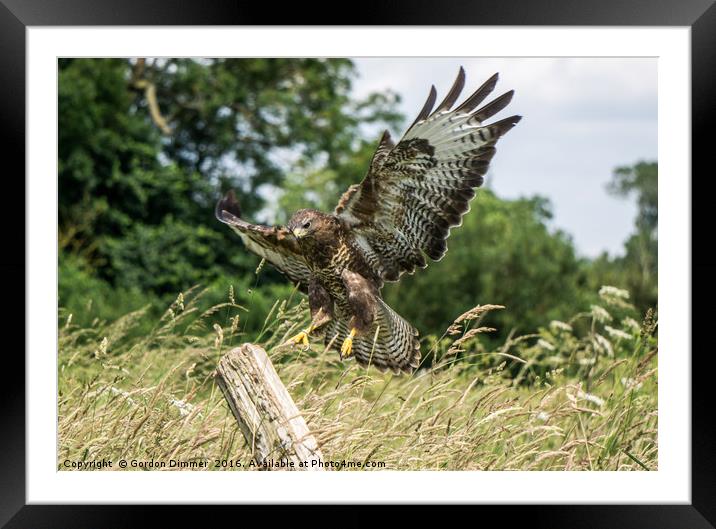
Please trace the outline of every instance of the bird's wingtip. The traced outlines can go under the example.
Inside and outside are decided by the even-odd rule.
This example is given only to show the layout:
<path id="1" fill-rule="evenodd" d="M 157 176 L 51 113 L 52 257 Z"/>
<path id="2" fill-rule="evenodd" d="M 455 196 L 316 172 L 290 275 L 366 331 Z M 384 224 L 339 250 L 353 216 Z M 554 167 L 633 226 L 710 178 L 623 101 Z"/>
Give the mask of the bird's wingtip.
<path id="1" fill-rule="evenodd" d="M 241 209 L 233 189 L 230 189 L 217 203 L 215 209 L 215 215 L 218 220 L 222 222 L 226 222 L 231 219 L 225 214 L 228 213 L 230 217 L 241 218 Z"/>

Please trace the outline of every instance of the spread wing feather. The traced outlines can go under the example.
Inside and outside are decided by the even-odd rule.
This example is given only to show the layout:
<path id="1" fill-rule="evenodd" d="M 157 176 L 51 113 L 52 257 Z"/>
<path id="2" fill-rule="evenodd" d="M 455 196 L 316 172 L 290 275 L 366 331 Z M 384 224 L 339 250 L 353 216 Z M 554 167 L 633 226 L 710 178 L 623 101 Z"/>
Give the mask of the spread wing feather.
<path id="1" fill-rule="evenodd" d="M 301 290 L 306 293 L 310 279 L 310 272 L 293 236 L 286 228 L 274 226 L 272 227 L 247 223 L 240 218 L 241 214 L 240 208 L 233 191 L 229 191 L 226 196 L 217 203 L 215 210 L 216 218 L 231 227 L 240 237 L 249 250 L 269 262 L 292 281 L 299 284 Z"/>
<path id="2" fill-rule="evenodd" d="M 457 79 L 445 98 L 433 112 L 437 94 L 433 86 L 424 107 L 396 146 L 386 130 L 381 139 L 364 180 L 358 185 L 351 186 L 341 198 L 334 212 L 352 228 L 361 251 L 382 280 L 395 281 L 404 273 L 427 266 L 425 256 L 437 261 L 447 252 L 446 240 L 452 227 L 459 225 L 477 188 L 481 185 L 495 151 L 495 142 L 520 120 L 521 116 L 513 116 L 488 124 L 484 122 L 508 105 L 514 93 L 510 91 L 479 108 L 495 87 L 498 76 L 494 75 L 456 108 L 451 110 L 465 84 L 464 70 L 460 68 Z"/>

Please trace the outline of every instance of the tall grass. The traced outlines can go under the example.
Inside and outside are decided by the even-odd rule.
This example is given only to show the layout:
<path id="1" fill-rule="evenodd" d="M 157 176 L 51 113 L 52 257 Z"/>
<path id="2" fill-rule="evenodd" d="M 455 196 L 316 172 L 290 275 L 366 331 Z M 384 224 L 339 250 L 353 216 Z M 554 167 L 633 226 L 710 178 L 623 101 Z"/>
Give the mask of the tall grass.
<path id="1" fill-rule="evenodd" d="M 245 469 L 252 456 L 212 376 L 219 358 L 232 347 L 249 340 L 266 348 L 277 370 L 313 432 L 327 461 L 373 462 L 374 468 L 405 470 L 657 470 L 657 359 L 656 316 L 652 313 L 638 323 L 625 292 L 605 286 L 600 293 L 602 303 L 566 322 L 550 322 L 529 336 L 511 336 L 498 348 L 487 349 L 483 344 L 491 312 L 504 309 L 495 305 L 478 306 L 457 318 L 442 336 L 423 339 L 424 365 L 412 376 L 398 376 L 340 361 L 336 352 L 325 351 L 315 338 L 308 351 L 281 345 L 307 323 L 307 303 L 297 295 L 276 302 L 260 332 L 248 337 L 241 329 L 246 310 L 235 302 L 232 291 L 227 301 L 201 313 L 197 308 L 201 293 L 196 289 L 179 296 L 147 334 L 137 338 L 132 328 L 144 323 L 144 310 L 131 313 L 112 323 L 96 322 L 86 327 L 73 325 L 71 314 L 60 311 L 58 469 L 67 470 L 66 461 L 111 460 L 116 470 L 118 460 L 204 462 L 213 470 L 215 460 L 241 461 Z"/>

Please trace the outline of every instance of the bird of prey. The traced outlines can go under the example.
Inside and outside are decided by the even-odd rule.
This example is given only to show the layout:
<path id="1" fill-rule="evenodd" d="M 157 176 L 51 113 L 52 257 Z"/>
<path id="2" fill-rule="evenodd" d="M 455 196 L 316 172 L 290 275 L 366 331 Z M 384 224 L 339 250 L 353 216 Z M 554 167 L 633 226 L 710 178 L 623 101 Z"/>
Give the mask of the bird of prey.
<path id="1" fill-rule="evenodd" d="M 410 372 L 419 366 L 421 356 L 417 330 L 386 304 L 380 295 L 384 282 L 398 281 L 402 275 L 427 266 L 427 258 L 437 262 L 446 254 L 450 229 L 460 225 L 495 153 L 495 143 L 522 118 L 516 115 L 487 124 L 487 120 L 508 105 L 514 93 L 510 91 L 479 107 L 496 86 L 498 74 L 494 75 L 459 105 L 453 108 L 465 84 L 465 74 L 462 66 L 449 93 L 435 109 L 436 91 L 434 85 L 421 111 L 396 145 L 387 131 L 382 136 L 362 182 L 350 186 L 331 214 L 307 208 L 295 212 L 286 226 L 267 226 L 251 224 L 241 219 L 241 210 L 232 190 L 216 204 L 215 216 L 238 234 L 247 248 L 270 263 L 308 294 L 311 325 L 288 341 L 292 344 L 308 346 L 308 337 L 316 331 L 325 330 L 324 340 L 333 349 L 339 349 L 341 358 L 354 357 L 359 364 L 399 372 Z"/>

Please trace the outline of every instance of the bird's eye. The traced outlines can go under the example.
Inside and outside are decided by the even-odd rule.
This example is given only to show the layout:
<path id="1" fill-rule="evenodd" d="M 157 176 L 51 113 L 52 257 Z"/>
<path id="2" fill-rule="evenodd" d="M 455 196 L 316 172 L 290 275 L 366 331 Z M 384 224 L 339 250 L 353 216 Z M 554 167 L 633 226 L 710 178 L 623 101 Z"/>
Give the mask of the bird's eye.
<path id="1" fill-rule="evenodd" d="M 304 223 L 303 228 L 304 229 L 309 229 L 311 225 L 311 224 L 310 220 L 309 222 Z"/>

